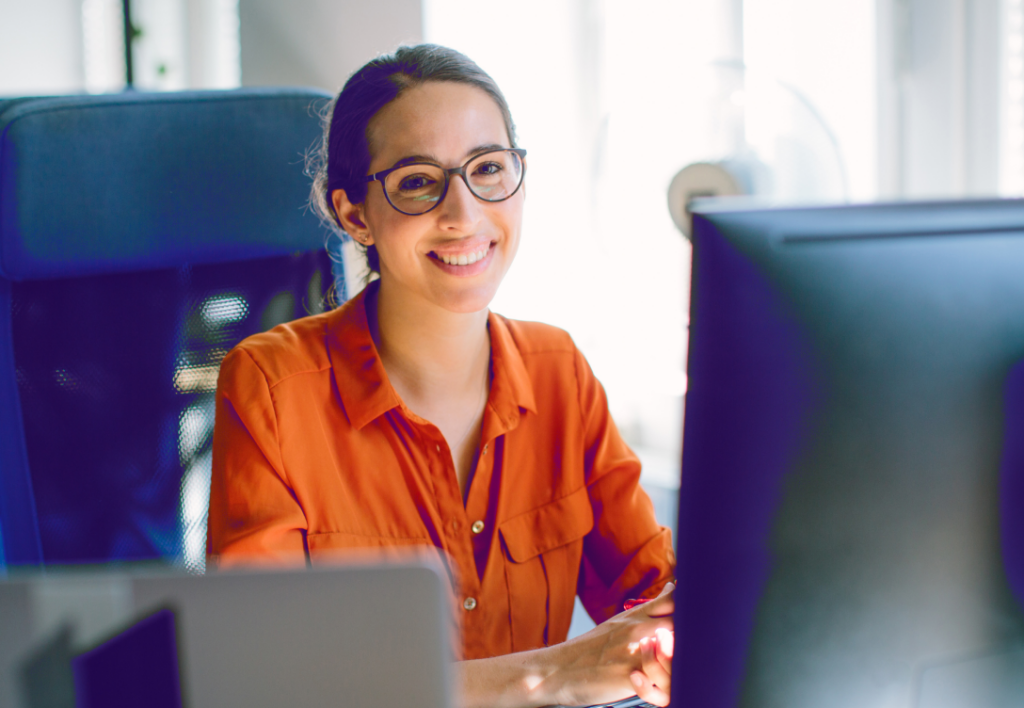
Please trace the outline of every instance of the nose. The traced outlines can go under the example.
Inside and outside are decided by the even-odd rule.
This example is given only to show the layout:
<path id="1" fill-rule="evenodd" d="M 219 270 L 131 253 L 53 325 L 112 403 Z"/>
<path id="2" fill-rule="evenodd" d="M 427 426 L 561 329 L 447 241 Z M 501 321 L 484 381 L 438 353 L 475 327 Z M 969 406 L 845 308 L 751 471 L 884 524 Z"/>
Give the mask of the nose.
<path id="1" fill-rule="evenodd" d="M 439 221 L 443 227 L 461 230 L 471 230 L 481 218 L 481 203 L 469 189 L 464 176 L 460 174 L 455 174 L 450 177 L 447 193 L 444 199 L 437 209 Z"/>

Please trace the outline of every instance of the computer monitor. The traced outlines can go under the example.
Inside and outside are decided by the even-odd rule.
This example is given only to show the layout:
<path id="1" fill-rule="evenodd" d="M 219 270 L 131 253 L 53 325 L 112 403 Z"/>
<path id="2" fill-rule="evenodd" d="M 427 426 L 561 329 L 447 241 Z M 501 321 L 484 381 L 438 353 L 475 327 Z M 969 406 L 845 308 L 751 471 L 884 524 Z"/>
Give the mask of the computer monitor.
<path id="1" fill-rule="evenodd" d="M 799 708 L 1001 708 L 1024 703 L 1024 201 L 994 200 L 788 209 L 700 207 L 695 217 L 689 359 L 679 509 L 673 706 L 716 708 L 743 706 Z"/>

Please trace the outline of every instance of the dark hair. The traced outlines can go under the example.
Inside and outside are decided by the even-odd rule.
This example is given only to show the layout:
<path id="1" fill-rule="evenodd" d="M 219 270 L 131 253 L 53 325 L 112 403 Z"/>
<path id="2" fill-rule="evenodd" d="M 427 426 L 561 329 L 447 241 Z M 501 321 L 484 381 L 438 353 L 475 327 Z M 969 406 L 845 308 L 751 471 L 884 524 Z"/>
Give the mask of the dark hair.
<path id="1" fill-rule="evenodd" d="M 453 82 L 474 86 L 484 91 L 495 101 L 501 112 L 511 147 L 516 147 L 515 129 L 507 102 L 494 80 L 468 57 L 450 48 L 431 44 L 399 47 L 393 54 L 381 56 L 365 64 L 348 79 L 338 96 L 325 107 L 322 113 L 323 139 L 319 149 L 312 155 L 308 170 L 313 178 L 311 204 L 323 221 L 337 231 L 343 233 L 332 203 L 331 192 L 343 188 L 352 203 L 359 203 L 366 199 L 368 184 L 364 181 L 371 161 L 368 138 L 368 124 L 378 112 L 408 89 L 429 82 Z M 371 271 L 379 274 L 379 259 L 374 245 L 366 248 L 367 260 Z"/>

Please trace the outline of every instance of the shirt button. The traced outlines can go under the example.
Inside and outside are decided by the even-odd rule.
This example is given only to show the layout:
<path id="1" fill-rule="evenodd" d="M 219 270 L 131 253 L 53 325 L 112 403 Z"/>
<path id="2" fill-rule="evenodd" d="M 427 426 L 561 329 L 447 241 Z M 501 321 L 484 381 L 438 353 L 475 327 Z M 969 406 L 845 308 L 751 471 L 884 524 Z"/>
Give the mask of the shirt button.
<path id="1" fill-rule="evenodd" d="M 485 444 L 483 448 L 482 454 L 486 455 L 488 450 L 488 445 L 490 444 Z"/>
<path id="2" fill-rule="evenodd" d="M 437 452 L 440 452 L 440 449 L 439 445 L 435 445 L 435 448 Z"/>
<path id="3" fill-rule="evenodd" d="M 477 601 L 474 597 L 470 597 L 465 599 L 463 606 L 465 610 L 470 611 L 474 610 L 477 606 Z"/>
<path id="4" fill-rule="evenodd" d="M 484 522 L 481 520 L 477 520 L 472 524 L 471 529 L 474 534 L 478 534 L 482 532 L 485 526 Z"/>

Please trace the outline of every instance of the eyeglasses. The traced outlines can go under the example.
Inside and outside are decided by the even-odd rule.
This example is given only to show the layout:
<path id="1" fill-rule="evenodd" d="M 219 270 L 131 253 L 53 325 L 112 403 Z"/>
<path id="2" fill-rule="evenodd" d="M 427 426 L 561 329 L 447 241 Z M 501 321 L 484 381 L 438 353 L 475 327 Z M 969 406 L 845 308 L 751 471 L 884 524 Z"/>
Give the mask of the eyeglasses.
<path id="1" fill-rule="evenodd" d="M 524 178 L 526 149 L 507 148 L 480 153 L 460 167 L 446 169 L 432 163 L 414 163 L 404 164 L 369 175 L 365 178 L 366 182 L 379 181 L 382 185 L 386 199 L 395 210 L 407 215 L 418 215 L 426 213 L 437 207 L 445 199 L 452 175 L 460 175 L 473 195 L 484 202 L 499 202 L 508 199 L 517 192 Z"/>

